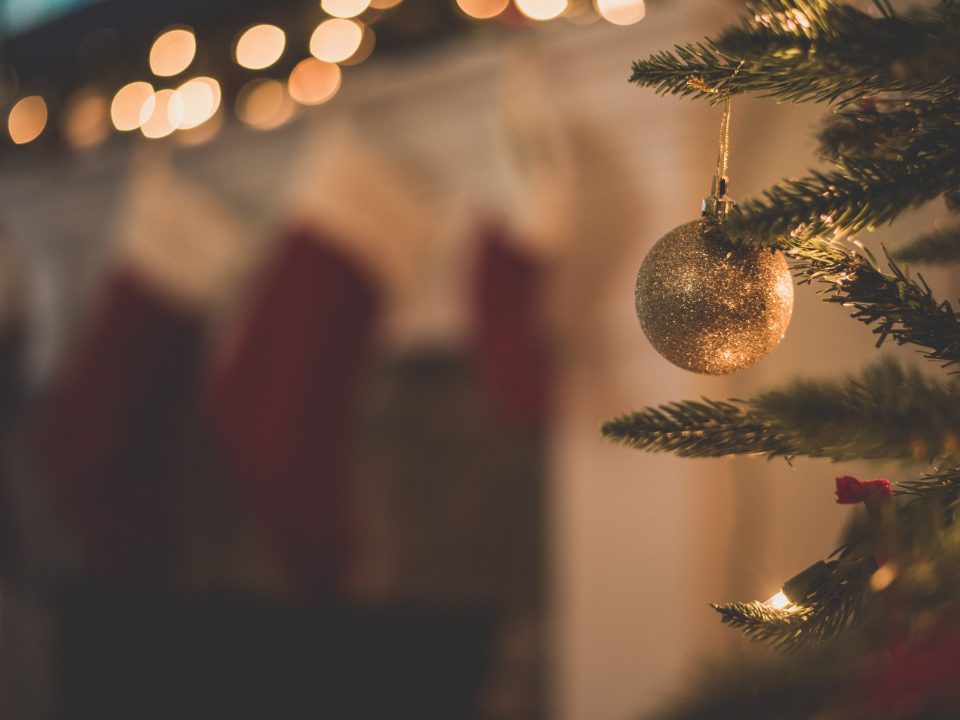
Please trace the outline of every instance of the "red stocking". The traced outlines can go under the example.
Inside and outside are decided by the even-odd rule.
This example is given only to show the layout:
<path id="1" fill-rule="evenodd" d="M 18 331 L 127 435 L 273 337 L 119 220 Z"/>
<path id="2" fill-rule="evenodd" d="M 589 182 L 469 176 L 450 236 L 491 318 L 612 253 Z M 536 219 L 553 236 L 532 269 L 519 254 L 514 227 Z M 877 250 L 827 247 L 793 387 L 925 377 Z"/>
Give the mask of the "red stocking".
<path id="1" fill-rule="evenodd" d="M 504 419 L 518 427 L 532 429 L 541 427 L 548 413 L 548 379 L 544 331 L 541 318 L 541 306 L 544 269 L 536 260 L 510 243 L 509 233 L 500 225 L 486 225 L 480 231 L 480 255 L 474 280 L 472 324 L 473 345 L 484 386 L 495 407 Z"/>
<path id="2" fill-rule="evenodd" d="M 289 582 L 306 597 L 320 597 L 335 590 L 350 569 L 352 525 L 346 482 L 345 458 L 356 398 L 357 380 L 365 358 L 378 302 L 368 279 L 353 262 L 326 243 L 320 233 L 305 228 L 290 233 L 255 302 L 234 352 L 215 378 L 209 398 L 208 412 L 217 453 L 228 477 L 249 510 Z"/>
<path id="3" fill-rule="evenodd" d="M 175 558 L 176 537 L 171 477 L 181 434 L 190 411 L 200 345 L 200 317 L 170 302 L 132 274 L 123 271 L 109 280 L 88 324 L 67 361 L 61 377 L 40 416 L 38 464 L 68 522 L 73 526 L 95 574 L 112 578 L 162 578 Z"/>

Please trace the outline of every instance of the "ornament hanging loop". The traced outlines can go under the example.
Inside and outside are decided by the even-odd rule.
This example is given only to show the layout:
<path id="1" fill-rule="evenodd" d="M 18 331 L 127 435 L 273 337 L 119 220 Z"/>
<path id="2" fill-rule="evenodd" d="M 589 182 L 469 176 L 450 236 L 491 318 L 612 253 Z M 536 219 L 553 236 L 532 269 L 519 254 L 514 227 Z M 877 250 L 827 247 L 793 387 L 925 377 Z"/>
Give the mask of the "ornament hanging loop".
<path id="1" fill-rule="evenodd" d="M 723 96 L 724 107 L 721 124 L 718 155 L 710 195 L 704 199 L 702 206 L 702 216 L 708 218 L 716 220 L 724 220 L 735 205 L 734 201 L 727 195 L 731 109 L 729 82 L 735 79 L 745 63 L 742 59 L 733 72 Z M 722 90 L 716 87 L 708 87 L 701 77 L 695 77 L 688 80 L 688 85 L 700 91 L 715 94 L 720 94 Z"/>
<path id="2" fill-rule="evenodd" d="M 704 199 L 702 207 L 702 216 L 720 220 L 724 220 L 736 204 L 727 194 L 729 155 L 730 120 L 731 116 L 731 100 L 728 94 L 724 99 L 724 109 L 721 124 L 718 155 L 710 195 Z"/>

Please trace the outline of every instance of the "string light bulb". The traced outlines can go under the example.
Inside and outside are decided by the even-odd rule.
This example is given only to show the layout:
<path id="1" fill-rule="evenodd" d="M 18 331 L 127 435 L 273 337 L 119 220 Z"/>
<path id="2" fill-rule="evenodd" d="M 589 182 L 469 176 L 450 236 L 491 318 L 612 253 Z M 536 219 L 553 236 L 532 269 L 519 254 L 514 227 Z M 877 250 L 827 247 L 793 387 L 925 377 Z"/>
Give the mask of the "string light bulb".
<path id="1" fill-rule="evenodd" d="M 774 609 L 790 611 L 807 599 L 811 593 L 830 572 L 829 566 L 824 561 L 818 561 L 785 582 L 780 590 L 764 602 L 765 605 Z"/>
<path id="2" fill-rule="evenodd" d="M 781 590 L 766 600 L 764 604 L 774 609 L 779 610 L 789 609 L 793 604 L 789 597 Z"/>

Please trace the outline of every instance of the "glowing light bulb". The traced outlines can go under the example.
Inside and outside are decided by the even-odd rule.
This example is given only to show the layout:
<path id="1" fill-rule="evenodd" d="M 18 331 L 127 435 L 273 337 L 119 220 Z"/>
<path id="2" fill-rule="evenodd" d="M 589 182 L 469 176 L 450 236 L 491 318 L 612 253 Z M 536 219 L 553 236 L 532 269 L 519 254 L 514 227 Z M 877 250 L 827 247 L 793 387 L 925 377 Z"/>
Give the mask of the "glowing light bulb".
<path id="1" fill-rule="evenodd" d="M 149 62 L 152 71 L 156 76 L 167 77 L 174 76 L 185 70 L 194 60 L 197 48 L 195 35 L 192 30 L 185 28 L 174 28 L 163 33 L 156 38 L 150 51 Z"/>
<path id="2" fill-rule="evenodd" d="M 360 23 L 349 19 L 334 18 L 323 21 L 315 30 L 311 37 L 309 46 L 311 55 L 322 61 L 338 63 L 348 59 L 359 49 L 363 38 L 364 28 Z"/>
<path id="3" fill-rule="evenodd" d="M 265 69 L 277 62 L 283 54 L 286 43 L 286 36 L 283 30 L 277 26 L 266 24 L 260 24 L 252 27 L 243 32 L 238 39 L 235 50 L 235 60 L 242 67 L 253 70 Z"/>
<path id="4" fill-rule="evenodd" d="M 41 96 L 30 96 L 21 99 L 13 107 L 8 116 L 8 131 L 12 140 L 16 144 L 25 144 L 31 142 L 41 135 L 47 125 L 48 115 L 47 104 Z"/>
<path id="5" fill-rule="evenodd" d="M 781 590 L 767 600 L 764 604 L 776 610 L 783 610 L 788 608 L 793 605 L 792 601 L 788 598 L 786 594 Z"/>
<path id="6" fill-rule="evenodd" d="M 594 0 L 595 6 L 599 15 L 612 24 L 623 26 L 631 25 L 645 18 L 646 10 L 644 0 Z"/>

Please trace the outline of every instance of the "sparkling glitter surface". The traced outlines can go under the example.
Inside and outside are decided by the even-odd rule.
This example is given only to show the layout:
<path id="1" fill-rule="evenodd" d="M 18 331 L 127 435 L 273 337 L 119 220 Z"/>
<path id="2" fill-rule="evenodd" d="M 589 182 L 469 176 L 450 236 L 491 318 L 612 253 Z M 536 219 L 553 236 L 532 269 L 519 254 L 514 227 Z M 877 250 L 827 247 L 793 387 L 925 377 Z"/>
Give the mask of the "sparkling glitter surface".
<path id="1" fill-rule="evenodd" d="M 638 274 L 635 298 L 638 317 L 648 339 L 660 354 L 681 368 L 704 374 L 726 374 L 746 368 L 760 360 L 780 342 L 790 321 L 793 305 L 793 284 L 788 265 L 782 254 L 745 247 L 732 247 L 705 233 L 706 223 L 701 219 L 679 226 L 657 242 L 645 259 Z"/>

